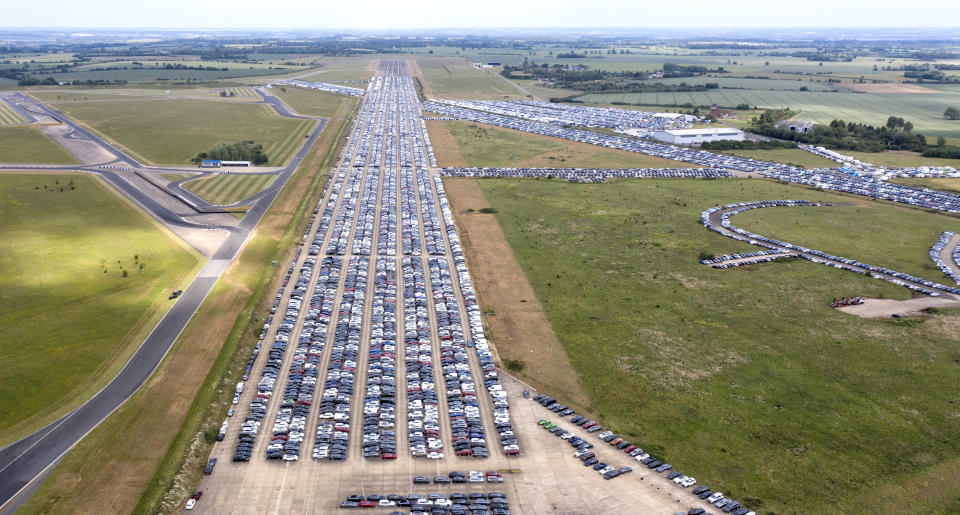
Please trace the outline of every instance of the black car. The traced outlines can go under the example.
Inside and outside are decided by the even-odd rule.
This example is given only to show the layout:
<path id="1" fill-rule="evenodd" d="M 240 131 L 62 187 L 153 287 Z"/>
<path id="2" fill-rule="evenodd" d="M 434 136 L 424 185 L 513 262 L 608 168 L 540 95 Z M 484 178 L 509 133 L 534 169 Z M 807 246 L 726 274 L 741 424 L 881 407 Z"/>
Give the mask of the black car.
<path id="1" fill-rule="evenodd" d="M 217 462 L 217 458 L 215 457 L 211 457 L 213 458 L 210 458 L 204 470 L 204 474 L 207 475 L 213 474 L 212 473 Z"/>

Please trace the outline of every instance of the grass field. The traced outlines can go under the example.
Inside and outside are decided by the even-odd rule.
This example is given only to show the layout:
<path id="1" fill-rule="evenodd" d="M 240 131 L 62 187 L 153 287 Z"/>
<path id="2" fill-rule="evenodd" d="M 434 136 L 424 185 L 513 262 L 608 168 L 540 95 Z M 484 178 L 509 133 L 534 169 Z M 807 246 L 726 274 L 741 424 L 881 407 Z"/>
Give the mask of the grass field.
<path id="1" fill-rule="evenodd" d="M 59 416 L 86 399 L 107 382 L 171 305 L 166 296 L 175 288 L 184 286 L 198 262 L 196 254 L 180 246 L 135 209 L 106 189 L 98 180 L 84 175 L 0 174 L 0 268 L 0 321 L 4 334 L 0 347 L 0 384 L 4 384 L 4 401 L 0 406 L 0 445 L 7 444 Z"/>
<path id="2" fill-rule="evenodd" d="M 277 116 L 268 106 L 231 102 L 215 102 L 196 100 L 127 100 L 121 101 L 70 103 L 55 106 L 66 114 L 86 124 L 132 153 L 151 163 L 162 164 L 187 164 L 193 156 L 200 152 L 209 150 L 220 143 L 230 143 L 242 140 L 252 140 L 263 145 L 271 166 L 281 166 L 295 153 L 316 122 L 309 120 L 297 120 Z"/>
<path id="3" fill-rule="evenodd" d="M 15 126 L 11 127 L 0 127 L 0 162 L 6 163 L 29 164 L 80 164 L 75 158 L 50 138 L 34 127 L 22 126 Z"/>
<path id="4" fill-rule="evenodd" d="M 756 199 L 793 198 L 855 202 L 856 207 L 810 212 L 782 210 L 740 215 L 738 223 L 753 230 L 882 265 L 890 265 L 927 276 L 936 275 L 924 265 L 927 249 L 941 230 L 960 226 L 958 220 L 911 209 L 760 180 L 682 181 L 627 180 L 599 185 L 578 185 L 547 180 L 478 180 L 592 402 L 579 408 L 602 417 L 603 424 L 715 489 L 745 502 L 758 513 L 858 512 L 863 501 L 892 490 L 901 494 L 892 505 L 871 505 L 870 512 L 896 513 L 906 504 L 921 512 L 949 512 L 960 508 L 960 485 L 956 474 L 960 445 L 960 428 L 953 394 L 960 355 L 960 317 L 955 310 L 915 320 L 872 320 L 853 317 L 827 307 L 832 297 L 856 295 L 907 299 L 907 289 L 802 261 L 786 261 L 732 270 L 714 270 L 696 263 L 699 252 L 730 253 L 756 249 L 708 231 L 699 224 L 700 211 L 716 204 Z"/>
<path id="5" fill-rule="evenodd" d="M 464 59 L 452 57 L 417 57 L 416 62 L 425 89 L 424 94 L 429 98 L 487 99 L 526 98 L 525 94 L 513 85 L 506 81 L 494 71 L 487 70 L 479 71 Z"/>
<path id="6" fill-rule="evenodd" d="M 790 164 L 805 168 L 815 168 L 826 167 L 830 168 L 838 166 L 835 162 L 800 149 L 774 149 L 770 150 L 736 150 L 724 151 L 723 153 L 749 158 L 768 161 Z"/>
<path id="7" fill-rule="evenodd" d="M 294 245 L 310 218 L 304 214 L 316 204 L 325 176 L 355 105 L 345 97 L 341 110 L 333 117 L 311 151 L 266 214 L 252 238 L 198 310 L 193 319 L 150 379 L 135 395 L 77 445 L 56 468 L 22 509 L 21 513 L 84 513 L 93 512 L 142 513 L 171 512 L 184 501 L 183 490 L 198 484 L 209 448 L 202 431 L 223 420 L 237 381 L 270 308 L 269 292 L 279 286 L 281 278 L 269 264 L 273 260 L 288 261 Z M 163 511 L 159 508 L 168 492 L 173 501 Z"/>
<path id="8" fill-rule="evenodd" d="M 576 98 L 585 102 L 608 104 L 612 102 L 622 102 L 652 105 L 666 104 L 671 105 L 685 104 L 735 106 L 744 103 L 754 106 L 771 108 L 783 105 L 801 113 L 796 119 L 827 123 L 834 119 L 839 119 L 882 125 L 891 114 L 910 120 L 915 126 L 915 131 L 928 136 L 960 136 L 960 122 L 945 120 L 942 114 L 947 107 L 960 105 L 960 93 L 952 90 L 933 93 L 874 94 L 845 92 L 799 91 L 785 91 L 720 89 L 703 92 L 595 94 L 584 95 Z"/>
<path id="9" fill-rule="evenodd" d="M 59 89 L 53 90 L 41 90 L 31 91 L 30 95 L 46 103 L 55 104 L 69 102 L 100 101 L 146 99 L 172 99 L 176 97 L 203 99 L 240 101 L 247 102 L 261 100 L 251 87 L 224 86 L 215 88 L 179 87 L 169 87 L 160 89 L 142 88 L 105 88 L 94 90 L 80 90 L 76 89 L 68 90 Z M 226 91 L 227 97 L 220 97 L 220 91 Z M 233 97 L 229 96 L 230 92 L 234 93 Z"/>
<path id="10" fill-rule="evenodd" d="M 584 143 L 563 140 L 475 123 L 455 121 L 426 121 L 439 166 L 482 166 L 496 167 L 500 166 L 561 167 L 603 167 L 626 168 L 661 167 L 692 167 L 688 164 L 646 155 L 604 148 Z"/>
<path id="11" fill-rule="evenodd" d="M 268 175 L 222 174 L 213 177 L 194 180 L 183 183 L 183 187 L 202 197 L 213 204 L 220 205 L 232 204 L 245 199 L 267 188 L 276 179 L 276 175 Z"/>
<path id="12" fill-rule="evenodd" d="M 304 88 L 289 86 L 279 86 L 271 89 L 272 93 L 289 105 L 298 113 L 302 115 L 329 118 L 334 114 L 340 105 L 343 95 Z"/>
<path id="13" fill-rule="evenodd" d="M 163 176 L 167 179 L 171 181 L 175 181 L 189 177 L 195 175 L 190 173 L 164 173 Z"/>
<path id="14" fill-rule="evenodd" d="M 0 126 L 5 125 L 10 125 L 24 123 L 25 121 L 20 115 L 5 103 L 0 102 Z"/>

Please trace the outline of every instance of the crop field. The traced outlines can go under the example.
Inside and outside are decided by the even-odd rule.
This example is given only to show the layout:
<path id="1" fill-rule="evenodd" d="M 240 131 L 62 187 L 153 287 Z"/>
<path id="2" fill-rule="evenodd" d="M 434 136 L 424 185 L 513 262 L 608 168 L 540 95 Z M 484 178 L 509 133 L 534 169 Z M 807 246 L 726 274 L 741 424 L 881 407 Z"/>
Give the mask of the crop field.
<path id="1" fill-rule="evenodd" d="M 736 89 L 786 91 L 799 91 L 802 86 L 811 91 L 836 91 L 840 89 L 828 84 L 810 79 L 805 80 L 763 79 L 757 79 L 732 77 L 728 78 L 722 77 L 698 77 L 655 79 L 651 81 L 671 85 L 678 85 L 682 83 L 692 86 L 710 83 L 716 83 L 722 88 Z"/>
<path id="2" fill-rule="evenodd" d="M 223 174 L 208 178 L 203 178 L 186 182 L 183 186 L 213 204 L 220 205 L 232 204 L 245 199 L 267 188 L 276 179 L 276 175 Z"/>
<path id="3" fill-rule="evenodd" d="M 345 96 L 338 94 L 304 88 L 289 86 L 278 86 L 271 89 L 272 93 L 293 108 L 293 110 L 302 115 L 329 118 L 337 111 Z"/>
<path id="4" fill-rule="evenodd" d="M 13 126 L 11 127 L 0 127 L 0 162 L 6 163 L 29 164 L 78 164 L 79 162 L 70 154 L 66 150 L 36 128 L 28 126 Z"/>
<path id="5" fill-rule="evenodd" d="M 427 125 L 439 166 L 540 167 L 606 167 L 629 168 L 662 167 L 690 167 L 694 165 L 661 158 L 600 147 L 588 144 L 563 140 L 468 122 L 450 121 L 428 121 Z"/>
<path id="6" fill-rule="evenodd" d="M 93 394 L 113 376 L 171 304 L 166 298 L 174 288 L 183 287 L 198 263 L 197 255 L 181 246 L 154 225 L 140 210 L 122 201 L 96 179 L 85 175 L 1 174 L 0 181 L 0 269 L 0 322 L 5 336 L 0 342 L 0 384 L 4 384 L 4 401 L 0 407 L 0 445 L 5 445 L 54 419 Z"/>
<path id="7" fill-rule="evenodd" d="M 231 102 L 215 102 L 196 100 L 129 100 L 123 101 L 69 103 L 56 106 L 69 116 L 84 123 L 121 146 L 151 163 L 186 164 L 197 153 L 209 150 L 220 143 L 230 143 L 243 140 L 252 140 L 263 145 L 272 167 L 282 165 L 299 147 L 316 122 L 309 120 L 299 120 L 279 117 L 266 105 Z"/>
<path id="8" fill-rule="evenodd" d="M 0 126 L 5 125 L 12 125 L 26 122 L 19 114 L 6 104 L 0 101 Z"/>
<path id="9" fill-rule="evenodd" d="M 416 59 L 416 63 L 420 70 L 425 92 L 428 97 L 440 98 L 481 99 L 525 98 L 526 95 L 495 72 L 487 70 L 483 71 L 478 70 L 465 60 L 461 58 L 437 57 L 422 57 Z"/>
<path id="10" fill-rule="evenodd" d="M 960 345 L 956 337 L 960 315 L 951 309 L 916 320 L 862 319 L 828 308 L 832 297 L 856 295 L 908 299 L 907 289 L 806 262 L 789 260 L 731 270 L 714 270 L 697 263 L 699 252 L 731 253 L 756 249 L 705 230 L 698 221 L 701 210 L 718 204 L 755 199 L 794 198 L 855 203 L 854 207 L 760 212 L 740 215 L 742 227 L 802 244 L 933 278 L 940 274 L 926 266 L 926 252 L 941 230 L 960 226 L 956 219 L 892 205 L 760 180 L 623 180 L 594 186 L 545 180 L 477 180 L 590 398 L 590 405 L 580 407 L 601 417 L 611 429 L 724 493 L 745 501 L 759 513 L 851 512 L 882 493 L 896 491 L 896 505 L 926 511 L 957 509 L 960 489 L 956 474 L 960 439 L 953 396 Z"/>
<path id="11" fill-rule="evenodd" d="M 794 119 L 828 123 L 834 119 L 839 119 L 882 125 L 891 114 L 899 115 L 915 124 L 915 131 L 928 136 L 948 135 L 960 135 L 960 123 L 943 119 L 943 112 L 947 107 L 960 105 L 960 93 L 949 91 L 933 93 L 877 94 L 843 92 L 797 91 L 773 91 L 720 89 L 702 92 L 591 94 L 576 97 L 583 102 L 607 104 L 614 102 L 621 102 L 654 105 L 664 104 L 673 105 L 685 104 L 734 106 L 744 103 L 754 106 L 771 108 L 783 105 L 801 113 Z"/>

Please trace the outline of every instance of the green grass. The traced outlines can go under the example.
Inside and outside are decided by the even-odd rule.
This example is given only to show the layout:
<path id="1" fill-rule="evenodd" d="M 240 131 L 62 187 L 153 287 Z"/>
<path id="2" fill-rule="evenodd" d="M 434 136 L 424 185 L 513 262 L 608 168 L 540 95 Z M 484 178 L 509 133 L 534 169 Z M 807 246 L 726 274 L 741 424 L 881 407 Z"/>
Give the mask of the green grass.
<path id="1" fill-rule="evenodd" d="M 343 95 L 327 92 L 291 86 L 276 86 L 270 90 L 276 96 L 292 107 L 296 112 L 302 115 L 329 118 L 335 113 L 339 106 Z"/>
<path id="2" fill-rule="evenodd" d="M 29 164 L 80 164 L 77 160 L 63 148 L 46 135 L 34 127 L 22 126 L 14 126 L 12 127 L 0 127 L 0 162 L 6 163 Z"/>
<path id="3" fill-rule="evenodd" d="M 25 121 L 20 115 L 5 103 L 0 102 L 0 126 L 5 125 L 10 125 L 24 123 Z"/>
<path id="4" fill-rule="evenodd" d="M 487 70 L 481 71 L 472 66 L 469 62 L 462 58 L 440 57 L 418 57 L 416 61 L 423 75 L 423 79 L 435 98 L 491 99 L 516 98 L 526 98 L 525 94 L 514 86 L 506 81 L 494 71 Z M 428 91 L 427 97 L 432 96 Z"/>
<path id="5" fill-rule="evenodd" d="M 823 167 L 832 168 L 838 166 L 835 162 L 800 149 L 772 149 L 770 150 L 732 150 L 722 152 L 725 153 L 743 157 L 789 164 L 805 168 L 819 168 Z"/>
<path id="6" fill-rule="evenodd" d="M 213 177 L 194 180 L 183 183 L 183 187 L 202 197 L 213 204 L 222 205 L 235 203 L 245 199 L 267 188 L 276 179 L 275 175 L 222 174 Z"/>
<path id="7" fill-rule="evenodd" d="M 212 149 L 219 143 L 231 143 L 242 140 L 252 140 L 263 145 L 271 166 L 280 166 L 288 160 L 303 142 L 305 137 L 316 123 L 312 120 L 299 120 L 280 117 L 265 105 L 234 102 L 214 102 L 199 100 L 123 100 L 121 101 L 73 103 L 57 105 L 65 114 L 83 122 L 129 151 L 151 163 L 162 164 L 188 164 L 195 154 Z"/>
<path id="8" fill-rule="evenodd" d="M 189 173 L 165 173 L 161 174 L 166 178 L 171 181 L 175 181 L 196 175 Z"/>
<path id="9" fill-rule="evenodd" d="M 4 402 L 0 404 L 0 445 L 22 437 L 82 402 L 107 381 L 171 304 L 166 299 L 172 289 L 185 286 L 188 274 L 198 262 L 196 254 L 183 248 L 95 179 L 84 175 L 28 175 L 2 174 L 0 180 L 0 267 L 0 321 L 4 336 L 0 342 L 0 384 L 4 384 Z"/>
<path id="10" fill-rule="evenodd" d="M 606 426 L 719 491 L 739 499 L 759 513 L 853 512 L 862 508 L 860 496 L 879 493 L 960 456 L 960 429 L 954 397 L 960 348 L 956 335 L 960 317 L 951 311 L 926 320 L 862 320 L 827 307 L 835 296 L 909 298 L 909 290 L 823 266 L 792 260 L 729 270 L 714 270 L 696 263 L 699 252 L 731 253 L 756 249 L 704 229 L 698 221 L 701 210 L 722 203 L 759 199 L 794 198 L 856 202 L 857 208 L 760 210 L 737 217 L 737 222 L 751 229 L 879 265 L 889 265 L 926 276 L 937 275 L 925 266 L 926 252 L 941 230 L 960 226 L 956 218 L 761 180 L 626 180 L 597 185 L 566 184 L 551 180 L 478 180 L 592 402 L 587 409 L 598 415 Z M 872 511 L 894 513 L 904 504 L 928 512 L 957 506 L 960 484 L 954 475 L 926 474 L 924 486 L 897 500 L 896 506 L 870 506 Z"/>

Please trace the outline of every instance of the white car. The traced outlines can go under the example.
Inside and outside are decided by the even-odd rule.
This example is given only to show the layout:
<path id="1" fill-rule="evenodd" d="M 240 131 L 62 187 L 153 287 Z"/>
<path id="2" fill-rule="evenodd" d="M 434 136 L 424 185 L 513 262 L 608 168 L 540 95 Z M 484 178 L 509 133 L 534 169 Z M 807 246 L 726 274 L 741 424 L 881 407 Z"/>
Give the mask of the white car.
<path id="1" fill-rule="evenodd" d="M 190 510 L 194 509 L 195 506 L 197 501 L 195 499 L 191 498 L 192 499 L 187 500 L 185 508 L 186 510 Z"/>

